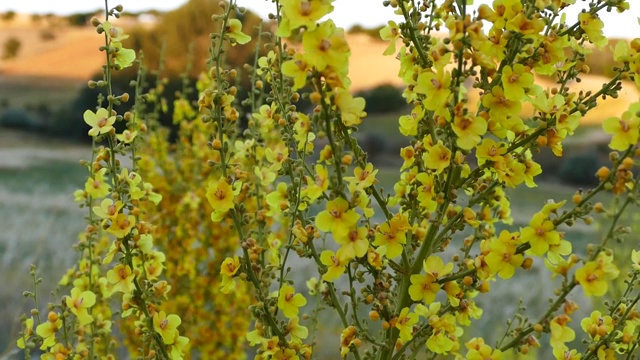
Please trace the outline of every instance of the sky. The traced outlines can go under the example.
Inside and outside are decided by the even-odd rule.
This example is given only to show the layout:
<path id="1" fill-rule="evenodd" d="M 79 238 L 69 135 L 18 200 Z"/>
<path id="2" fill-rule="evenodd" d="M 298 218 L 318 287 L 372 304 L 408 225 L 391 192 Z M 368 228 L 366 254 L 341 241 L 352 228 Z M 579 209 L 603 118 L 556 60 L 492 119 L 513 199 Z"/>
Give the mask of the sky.
<path id="1" fill-rule="evenodd" d="M 384 24 L 389 20 L 390 8 L 385 8 L 382 4 L 382 0 L 335 0 L 334 4 L 335 10 L 331 16 L 337 25 L 349 29 L 352 25 L 359 24 L 369 28 Z M 0 12 L 11 10 L 22 13 L 53 13 L 63 15 L 75 13 L 92 11 L 104 6 L 104 0 L 64 0 L 60 1 L 44 0 L 0 0 Z M 640 36 L 640 26 L 637 21 L 640 16 L 640 1 L 630 0 L 631 10 L 619 15 L 615 10 L 610 13 L 603 12 L 602 17 L 605 24 L 605 35 L 618 38 L 635 37 Z M 185 3 L 187 0 L 120 0 L 126 11 L 137 12 L 142 10 L 155 9 L 164 11 L 173 9 Z M 275 5 L 269 0 L 238 0 L 237 3 L 255 12 L 264 18 L 273 10 Z M 567 14 L 567 21 L 577 20 L 577 10 Z M 489 3 L 489 0 L 475 0 L 473 4 Z M 117 0 L 110 0 L 110 7 L 118 4 Z M 577 1 L 578 4 L 586 4 L 582 1 Z"/>

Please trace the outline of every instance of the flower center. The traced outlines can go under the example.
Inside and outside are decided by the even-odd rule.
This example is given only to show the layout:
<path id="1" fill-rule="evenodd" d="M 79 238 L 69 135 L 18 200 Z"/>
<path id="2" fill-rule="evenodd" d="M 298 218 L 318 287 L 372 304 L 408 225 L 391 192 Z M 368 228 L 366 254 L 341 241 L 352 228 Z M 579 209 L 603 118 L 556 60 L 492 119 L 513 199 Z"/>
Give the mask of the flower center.
<path id="1" fill-rule="evenodd" d="M 300 5 L 300 14 L 304 16 L 309 16 L 311 13 L 311 7 L 310 2 L 306 1 L 302 1 Z"/>
<path id="2" fill-rule="evenodd" d="M 98 127 L 101 127 L 99 128 L 105 127 L 108 123 L 108 122 L 107 118 L 100 118 L 97 123 Z"/>
<path id="3" fill-rule="evenodd" d="M 323 51 L 328 51 L 331 47 L 331 43 L 329 40 L 325 39 L 323 39 L 320 44 L 320 50 Z"/>
<path id="4" fill-rule="evenodd" d="M 218 188 L 215 192 L 214 196 L 220 200 L 223 200 L 225 198 L 225 194 L 223 190 L 219 189 Z"/>

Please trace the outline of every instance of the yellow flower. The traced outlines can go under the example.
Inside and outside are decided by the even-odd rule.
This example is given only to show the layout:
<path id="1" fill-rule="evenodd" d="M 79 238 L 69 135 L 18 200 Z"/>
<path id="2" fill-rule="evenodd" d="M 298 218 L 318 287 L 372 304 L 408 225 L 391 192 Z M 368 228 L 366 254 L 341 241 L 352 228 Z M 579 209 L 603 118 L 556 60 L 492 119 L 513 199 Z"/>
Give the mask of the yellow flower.
<path id="1" fill-rule="evenodd" d="M 501 142 L 497 142 L 490 138 L 485 138 L 482 142 L 478 147 L 476 152 L 478 160 L 478 164 L 481 165 L 488 161 L 496 162 L 503 158 L 503 156 L 506 152 L 507 148 L 506 144 Z"/>
<path id="2" fill-rule="evenodd" d="M 229 257 L 226 258 L 221 265 L 220 274 L 224 276 L 231 277 L 232 277 L 236 274 L 240 267 L 240 261 L 238 256 L 234 256 L 233 258 Z"/>
<path id="3" fill-rule="evenodd" d="M 489 345 L 485 344 L 483 338 L 474 338 L 464 344 L 468 350 L 466 357 L 467 360 L 503 360 L 503 355 L 501 351 L 497 349 L 492 349 Z"/>
<path id="4" fill-rule="evenodd" d="M 350 351 L 350 346 L 353 344 L 357 334 L 357 329 L 353 326 L 349 326 L 342 331 L 340 336 L 341 342 L 341 356 L 344 358 Z"/>
<path id="5" fill-rule="evenodd" d="M 417 200 L 419 201 L 421 207 L 425 209 L 430 212 L 436 211 L 437 204 L 434 179 L 432 175 L 425 173 L 419 173 L 416 178 L 422 185 L 420 186 L 415 185 L 418 192 Z"/>
<path id="6" fill-rule="evenodd" d="M 164 343 L 167 344 L 173 344 L 178 336 L 178 332 L 177 327 L 181 324 L 181 320 L 179 316 L 174 314 L 166 315 L 165 311 L 156 312 L 153 316 L 153 322 L 154 330 L 161 335 Z"/>
<path id="7" fill-rule="evenodd" d="M 299 357 L 294 349 L 285 349 L 281 348 L 273 355 L 272 359 L 275 360 L 299 360 Z"/>
<path id="8" fill-rule="evenodd" d="M 423 104 L 426 109 L 436 111 L 434 110 L 442 109 L 446 104 L 451 93 L 450 86 L 451 78 L 449 73 L 440 68 L 435 74 L 433 71 L 427 71 L 423 72 L 418 76 L 417 83 L 414 89 L 415 93 L 426 95 Z"/>
<path id="9" fill-rule="evenodd" d="M 525 165 L 521 163 L 514 157 L 510 154 L 508 154 L 498 159 L 498 161 L 494 162 L 493 167 L 499 180 L 505 183 L 505 185 L 514 188 L 525 180 L 525 173 L 526 169 Z"/>
<path id="10" fill-rule="evenodd" d="M 306 83 L 308 73 L 311 69 L 310 65 L 304 60 L 304 55 L 300 53 L 296 53 L 292 60 L 285 61 L 282 65 L 282 73 L 286 76 L 290 77 L 294 79 L 294 84 L 291 90 L 295 91 L 299 89 L 304 87 Z"/>
<path id="11" fill-rule="evenodd" d="M 129 38 L 129 35 L 124 34 L 123 30 L 121 28 L 112 26 L 112 25 L 109 21 L 105 21 L 101 24 L 104 30 L 108 37 L 111 41 L 120 42 L 125 39 Z"/>
<path id="12" fill-rule="evenodd" d="M 581 12 L 578 16 L 580 27 L 585 33 L 587 36 L 588 40 L 592 42 L 595 46 L 601 47 L 607 44 L 608 42 L 607 38 L 603 34 L 602 30 L 605 24 L 597 17 L 588 12 Z"/>
<path id="13" fill-rule="evenodd" d="M 236 19 L 229 19 L 226 28 L 226 34 L 230 39 L 233 46 L 237 43 L 242 45 L 248 43 L 252 38 L 248 35 L 242 33 L 242 24 L 240 20 Z"/>
<path id="14" fill-rule="evenodd" d="M 335 96 L 335 103 L 340 111 L 342 121 L 344 125 L 348 127 L 357 125 L 362 122 L 362 118 L 366 117 L 367 113 L 364 111 L 365 107 L 365 100 L 361 97 L 354 98 L 347 90 L 341 88 L 337 88 L 334 90 Z"/>
<path id="15" fill-rule="evenodd" d="M 287 326 L 288 334 L 292 335 L 291 336 L 292 342 L 298 344 L 302 344 L 302 340 L 308 338 L 308 330 L 306 327 L 299 324 L 299 317 L 294 317 L 289 320 Z"/>
<path id="16" fill-rule="evenodd" d="M 509 117 L 517 117 L 521 110 L 521 102 L 516 100 L 509 100 L 505 95 L 504 89 L 495 85 L 490 93 L 485 93 L 482 99 L 482 105 L 488 109 L 492 118 L 501 122 L 505 120 Z"/>
<path id="17" fill-rule="evenodd" d="M 320 260 L 321 258 L 321 263 L 327 266 L 327 271 L 322 277 L 323 281 L 332 282 L 343 274 L 348 263 L 348 259 L 343 258 L 337 254 L 330 250 L 326 250 L 321 253 Z"/>
<path id="18" fill-rule="evenodd" d="M 112 219 L 111 225 L 107 229 L 108 232 L 114 235 L 118 238 L 123 238 L 127 236 L 136 223 L 134 215 L 127 215 L 122 213 L 118 213 L 116 217 Z"/>
<path id="19" fill-rule="evenodd" d="M 134 289 L 134 285 L 133 280 L 135 276 L 129 266 L 122 264 L 118 264 L 112 269 L 107 272 L 107 279 L 110 284 L 113 285 L 112 292 L 118 292 L 129 293 Z"/>
<path id="20" fill-rule="evenodd" d="M 508 65 L 503 69 L 501 78 L 504 90 L 504 98 L 515 101 L 522 101 L 525 97 L 525 89 L 528 89 L 534 82 L 533 74 L 531 73 L 531 69 L 521 64 L 516 64 L 512 67 Z"/>
<path id="21" fill-rule="evenodd" d="M 354 188 L 360 190 L 365 189 L 373 185 L 377 182 L 375 177 L 378 172 L 378 169 L 373 170 L 373 164 L 367 163 L 364 169 L 359 166 L 354 169 L 354 177 L 345 177 L 344 180 L 348 181 Z"/>
<path id="22" fill-rule="evenodd" d="M 631 254 L 632 264 L 632 268 L 637 271 L 640 271 L 640 251 L 637 251 L 634 249 Z"/>
<path id="23" fill-rule="evenodd" d="M 173 360 L 182 360 L 185 352 L 185 350 L 190 340 L 186 337 L 178 335 L 173 343 L 171 347 L 170 354 L 170 358 Z"/>
<path id="24" fill-rule="evenodd" d="M 123 69 L 131 66 L 136 58 L 136 53 L 133 49 L 129 49 L 122 47 L 122 44 L 118 42 L 111 42 L 112 47 L 111 58 L 117 69 Z"/>
<path id="25" fill-rule="evenodd" d="M 616 118 L 614 117 L 604 120 L 602 125 L 605 132 L 613 136 L 609 146 L 612 150 L 624 151 L 638 143 L 639 135 L 640 120 L 636 114 L 640 111 L 640 103 L 635 103 L 629 107 L 629 110 L 624 112 L 621 118 Z"/>
<path id="26" fill-rule="evenodd" d="M 566 345 L 563 343 L 569 342 L 575 339 L 575 332 L 567 325 L 571 320 L 571 318 L 565 314 L 560 315 L 551 320 L 550 327 L 551 337 L 550 342 L 551 346 L 555 349 L 559 349 L 566 350 Z"/>
<path id="27" fill-rule="evenodd" d="M 388 221 L 378 226 L 373 244 L 374 245 L 379 247 L 378 249 L 382 254 L 391 259 L 397 257 L 402 253 L 404 244 L 406 244 L 406 232 L 411 228 L 407 218 L 404 214 L 400 213 L 395 215 Z"/>
<path id="28" fill-rule="evenodd" d="M 58 330 L 62 328 L 63 323 L 58 314 L 54 312 L 49 312 L 47 317 L 47 321 L 43 322 L 37 326 L 35 331 L 37 335 L 43 338 L 43 341 L 40 349 L 44 350 L 51 347 L 55 345 L 56 342 L 55 335 Z"/>
<path id="29" fill-rule="evenodd" d="M 350 55 L 350 50 L 345 38 L 343 29 L 337 28 L 333 20 L 327 20 L 319 25 L 314 31 L 304 31 L 302 43 L 305 51 L 305 60 L 319 71 L 323 71 L 328 65 L 337 69 L 342 69 L 348 67 L 348 59 Z"/>
<path id="30" fill-rule="evenodd" d="M 218 180 L 209 182 L 207 189 L 206 196 L 213 210 L 211 217 L 214 222 L 220 221 L 227 212 L 235 207 L 234 198 L 235 193 L 233 189 L 227 182 L 226 178 L 221 178 Z"/>
<path id="31" fill-rule="evenodd" d="M 32 317 L 25 319 L 24 325 L 24 329 L 22 335 L 17 341 L 17 347 L 21 349 L 25 349 L 25 342 L 33 335 L 34 331 L 33 329 L 34 321 L 33 317 Z"/>
<path id="32" fill-rule="evenodd" d="M 282 0 L 280 3 L 282 7 L 282 20 L 279 25 L 276 35 L 282 37 L 287 37 L 291 35 L 291 31 L 303 26 L 306 27 L 306 31 L 313 31 L 316 27 L 316 23 L 324 16 L 332 12 L 334 8 L 332 4 L 333 0 Z"/>
<path id="33" fill-rule="evenodd" d="M 444 145 L 441 140 L 438 140 L 438 143 L 428 149 L 428 151 L 423 156 L 423 160 L 426 167 L 430 169 L 435 170 L 436 174 L 439 174 L 446 169 L 450 165 L 451 159 L 451 150 Z"/>
<path id="34" fill-rule="evenodd" d="M 410 280 L 412 285 L 409 288 L 409 293 L 412 300 L 417 301 L 423 301 L 428 304 L 432 303 L 435 299 L 437 292 L 441 289 L 441 285 L 437 282 L 437 278 L 428 272 L 426 275 L 418 274 L 411 275 Z"/>
<path id="35" fill-rule="evenodd" d="M 118 214 L 123 205 L 121 201 L 116 201 L 115 203 L 110 199 L 103 199 L 100 206 L 94 206 L 92 209 L 95 214 L 102 219 L 114 219 Z"/>
<path id="36" fill-rule="evenodd" d="M 132 142 L 133 142 L 138 133 L 137 131 L 133 131 L 133 132 L 127 129 L 125 130 L 124 130 L 122 134 L 116 134 L 116 138 L 120 141 L 128 144 Z"/>
<path id="37" fill-rule="evenodd" d="M 467 116 L 456 116 L 452 125 L 452 129 L 457 136 L 456 145 L 460 148 L 466 150 L 470 150 L 478 144 L 481 140 L 481 136 L 485 134 L 487 130 L 487 123 L 485 119 L 479 116 L 474 118 Z"/>
<path id="38" fill-rule="evenodd" d="M 529 243 L 531 247 L 531 252 L 535 255 L 542 256 L 549 250 L 549 246 L 559 244 L 561 239 L 559 233 L 556 231 L 552 221 L 548 219 L 547 215 L 541 212 L 534 215 L 530 221 L 529 226 L 521 230 L 521 241 L 525 243 Z"/>
<path id="39" fill-rule="evenodd" d="M 504 229 L 497 239 L 493 239 L 489 246 L 490 253 L 485 256 L 484 260 L 487 264 L 492 274 L 497 274 L 504 279 L 510 279 L 515 272 L 516 268 L 521 266 L 524 260 L 524 256 L 521 254 L 516 254 L 518 243 L 518 233 L 510 233 Z"/>
<path id="40" fill-rule="evenodd" d="M 108 133 L 114 129 L 113 124 L 115 123 L 116 117 L 115 115 L 109 116 L 109 111 L 103 108 L 99 108 L 95 113 L 90 110 L 86 110 L 83 115 L 85 123 L 92 127 L 88 132 L 88 136 L 95 136 Z"/>
<path id="41" fill-rule="evenodd" d="M 87 325 L 93 321 L 93 317 L 88 313 L 88 309 L 94 305 L 96 301 L 96 295 L 92 292 L 88 290 L 84 292 L 82 289 L 74 287 L 71 291 L 71 296 L 66 296 L 66 305 L 70 310 L 78 319 L 80 326 Z"/>
<path id="42" fill-rule="evenodd" d="M 527 37 L 533 37 L 530 35 L 536 35 L 540 33 L 544 28 L 545 24 L 543 20 L 538 18 L 533 19 L 529 19 L 523 12 L 519 12 L 515 17 L 509 19 L 506 25 L 506 30 L 517 32 Z"/>
<path id="43" fill-rule="evenodd" d="M 446 314 L 441 317 L 437 315 L 433 315 L 429 317 L 429 324 L 433 330 L 430 337 L 428 339 L 426 344 L 428 349 L 438 354 L 446 354 L 451 351 L 453 351 L 459 347 L 458 339 L 463 333 L 463 329 L 455 326 L 455 318 L 450 314 Z"/>
<path id="44" fill-rule="evenodd" d="M 282 286 L 279 292 L 278 301 L 277 306 L 283 313 L 285 317 L 290 318 L 296 317 L 299 311 L 299 307 L 306 305 L 307 301 L 302 294 L 296 294 L 293 286 L 287 284 Z"/>
<path id="45" fill-rule="evenodd" d="M 287 184 L 283 182 L 277 184 L 275 189 L 266 196 L 266 201 L 269 206 L 269 210 L 266 214 L 271 216 L 282 213 L 282 211 L 289 208 L 288 195 L 287 188 Z"/>
<path id="46" fill-rule="evenodd" d="M 324 166 L 318 163 L 315 167 L 315 172 L 314 179 L 308 176 L 306 177 L 307 183 L 307 188 L 305 194 L 309 197 L 309 201 L 313 202 L 319 198 L 324 192 L 324 191 L 328 189 L 329 183 L 328 169 Z"/>
<path id="47" fill-rule="evenodd" d="M 609 281 L 616 278 L 619 274 L 619 271 L 612 262 L 612 256 L 608 256 L 603 253 L 600 253 L 595 261 L 588 262 L 581 268 L 576 271 L 575 278 L 584 289 L 585 295 L 590 296 L 602 296 L 607 292 Z"/>
<path id="48" fill-rule="evenodd" d="M 282 167 L 282 164 L 289 159 L 289 149 L 283 142 L 279 142 L 271 146 L 265 150 L 265 159 L 271 163 L 268 170 L 275 172 L 279 171 Z"/>
<path id="49" fill-rule="evenodd" d="M 416 156 L 415 148 L 412 146 L 408 146 L 400 149 L 400 153 L 401 157 L 404 161 L 400 171 L 404 170 L 412 166 L 415 161 L 415 154 Z"/>
<path id="50" fill-rule="evenodd" d="M 352 227 L 355 227 L 359 219 L 360 215 L 353 210 L 349 210 L 349 203 L 345 200 L 341 198 L 337 198 L 327 202 L 326 210 L 320 212 L 316 217 L 315 223 L 319 230 L 332 233 L 337 237 L 342 237 L 346 235 Z"/>
<path id="51" fill-rule="evenodd" d="M 600 311 L 596 310 L 591 313 L 589 318 L 582 319 L 581 323 L 581 327 L 593 340 L 598 341 L 603 337 L 608 335 L 614 328 L 613 320 L 611 316 L 607 315 L 603 315 Z"/>
<path id="52" fill-rule="evenodd" d="M 346 259 L 360 258 L 366 254 L 369 246 L 369 243 L 367 239 L 368 233 L 368 229 L 364 227 L 351 228 L 345 236 L 334 236 L 334 240 L 341 246 L 340 251 L 341 255 Z"/>
<path id="53" fill-rule="evenodd" d="M 409 313 L 410 309 L 406 307 L 401 310 L 401 312 L 397 318 L 395 323 L 395 327 L 399 330 L 399 335 L 401 340 L 405 343 L 413 338 L 413 327 L 418 321 L 418 315 L 414 313 Z"/>
<path id="54" fill-rule="evenodd" d="M 399 121 L 399 129 L 401 133 L 405 136 L 413 136 L 417 135 L 418 131 L 418 125 L 424 117 L 425 111 L 422 105 L 418 102 L 413 108 L 410 115 L 404 115 L 400 116 Z"/>
<path id="55" fill-rule="evenodd" d="M 390 55 L 395 54 L 396 50 L 396 42 L 400 37 L 401 34 L 399 26 L 393 21 L 388 21 L 388 24 L 379 31 L 380 38 L 385 41 L 388 41 L 389 43 L 388 47 L 384 51 L 383 55 Z"/>

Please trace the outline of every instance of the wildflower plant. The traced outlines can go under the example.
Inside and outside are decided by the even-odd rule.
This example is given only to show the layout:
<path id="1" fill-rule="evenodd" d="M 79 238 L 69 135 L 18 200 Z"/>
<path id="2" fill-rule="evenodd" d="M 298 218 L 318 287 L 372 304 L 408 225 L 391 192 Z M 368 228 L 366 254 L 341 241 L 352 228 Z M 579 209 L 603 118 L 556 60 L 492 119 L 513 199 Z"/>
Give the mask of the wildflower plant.
<path id="1" fill-rule="evenodd" d="M 177 143 L 169 144 L 166 131 L 152 120 L 162 108 L 162 80 L 147 94 L 141 94 L 144 70 L 139 71 L 132 110 L 120 116 L 111 108 L 130 99 L 110 92 L 110 72 L 134 64 L 133 54 L 120 43 L 127 36 L 107 21 L 122 8 L 108 9 L 106 21 L 93 23 L 105 37 L 104 80 L 90 84 L 107 89 L 106 104 L 84 114 L 95 144 L 86 187 L 75 198 L 88 208 L 88 225 L 77 246 L 82 258 L 60 283 L 68 294 L 42 320 L 37 310 L 24 323 L 20 347 L 38 346 L 49 354 L 80 357 L 113 356 L 116 348 L 110 330 L 117 313 L 130 351 L 143 358 L 243 358 L 243 342 L 254 348 L 257 359 L 310 359 L 317 351 L 315 334 L 324 312 L 335 311 L 342 327 L 334 342 L 336 354 L 357 359 L 412 359 L 418 356 L 476 359 L 535 358 L 535 347 L 549 348 L 556 359 L 612 359 L 638 356 L 640 255 L 636 252 L 616 254 L 612 242 L 629 234 L 620 224 L 622 214 L 637 206 L 639 177 L 632 172 L 638 163 L 639 102 L 602 123 L 605 131 L 612 135 L 610 164 L 597 171 L 598 185 L 567 199 L 543 200 L 525 225 L 514 228 L 507 188 L 534 187 L 542 169 L 533 156 L 546 146 L 561 158 L 563 141 L 575 134 L 581 118 L 607 97 L 617 97 L 623 85 L 639 87 L 640 39 L 615 45 L 615 75 L 596 92 L 579 91 L 573 85 L 590 69 L 583 63 L 592 46 L 606 46 L 600 12 L 629 10 L 627 0 L 592 0 L 576 19 L 567 19 L 561 12 L 575 1 L 549 0 L 526 1 L 498 0 L 473 10 L 467 0 L 390 0 L 383 3 L 403 21 L 390 21 L 379 36 L 390 43 L 383 54 L 399 58 L 404 97 L 412 109 L 397 120 L 400 131 L 410 143 L 399 151 L 403 164 L 392 191 L 381 189 L 376 178 L 378 171 L 355 139 L 359 124 L 366 122 L 365 100 L 351 95 L 348 71 L 350 52 L 344 31 L 330 19 L 333 0 L 274 0 L 275 30 L 252 39 L 237 15 L 243 11 L 235 1 L 221 3 L 221 13 L 213 15 L 219 27 L 213 35 L 208 69 L 197 82 L 198 101 L 189 103 L 187 85 L 174 102 L 174 120 L 180 129 Z M 549 270 L 555 294 L 542 314 L 528 314 L 521 306 L 497 343 L 467 335 L 484 313 L 478 301 L 492 292 L 492 283 L 518 281 L 516 275 L 544 265 Z M 227 67 L 224 53 L 234 46 L 249 46 L 254 39 L 257 44 L 255 62 L 243 66 L 251 81 L 247 99 L 239 99 L 239 70 Z M 601 240 L 580 256 L 565 229 L 579 222 L 592 225 L 595 215 L 607 226 Z M 570 298 L 575 292 L 611 299 L 582 319 L 576 316 L 577 303 Z M 301 283 L 293 269 L 307 263 L 318 273 Z M 556 84 L 550 89 L 536 84 L 536 75 L 552 78 Z M 610 208 L 593 199 L 600 193 L 612 193 Z M 618 295 L 611 292 L 615 279 L 624 279 Z M 300 98 L 313 104 L 308 111 L 299 107 Z M 126 124 L 127 130 L 116 134 L 117 123 Z M 121 165 L 129 154 L 131 167 Z"/>

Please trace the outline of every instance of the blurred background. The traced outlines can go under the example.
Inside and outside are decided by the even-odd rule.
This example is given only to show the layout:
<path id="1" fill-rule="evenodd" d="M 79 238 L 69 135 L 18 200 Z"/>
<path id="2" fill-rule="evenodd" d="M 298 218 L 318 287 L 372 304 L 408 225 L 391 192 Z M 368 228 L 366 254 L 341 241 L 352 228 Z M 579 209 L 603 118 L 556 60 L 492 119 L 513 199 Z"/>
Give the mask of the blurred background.
<path id="1" fill-rule="evenodd" d="M 0 3 L 0 270 L 3 285 L 0 289 L 0 356 L 11 354 L 19 328 L 18 317 L 32 307 L 22 296 L 23 290 L 32 290 L 28 265 L 36 264 L 45 281 L 41 288 L 41 308 L 47 304 L 50 292 L 75 257 L 71 247 L 84 227 L 84 212 L 73 201 L 73 191 L 83 186 L 87 171 L 79 165 L 79 159 L 90 159 L 90 140 L 82 116 L 84 110 L 95 108 L 97 92 L 86 87 L 88 79 L 99 79 L 105 53 L 98 51 L 104 40 L 90 24 L 91 17 L 103 18 L 102 2 L 81 0 L 58 2 L 31 0 Z M 359 132 L 360 142 L 376 165 L 382 167 L 378 177 L 385 189 L 392 190 L 400 165 L 399 149 L 409 143 L 398 131 L 398 117 L 411 111 L 403 99 L 400 79 L 396 77 L 400 63 L 392 56 L 381 56 L 388 44 L 379 40 L 378 31 L 390 17 L 380 0 L 336 0 L 336 24 L 346 28 L 351 49 L 350 72 L 353 93 L 366 98 L 368 115 Z M 130 35 L 124 46 L 143 52 L 145 65 L 154 71 L 164 58 L 163 74 L 168 80 L 165 93 L 171 95 L 182 86 L 179 77 L 187 68 L 187 53 L 192 52 L 193 62 L 189 77 L 193 82 L 206 66 L 210 33 L 218 30 L 207 14 L 218 12 L 218 1 L 201 0 L 179 1 L 122 0 L 126 12 L 114 23 Z M 565 157 L 557 158 L 548 150 L 535 155 L 544 170 L 537 190 L 519 189 L 513 207 L 516 228 L 528 223 L 530 214 L 540 209 L 545 199 L 569 200 L 577 187 L 588 187 L 596 183 L 594 172 L 608 160 L 608 137 L 601 131 L 600 121 L 618 114 L 640 98 L 635 86 L 626 83 L 618 99 L 608 99 L 582 120 L 584 127 L 564 145 Z M 533 284 L 546 282 L 549 276 L 543 266 L 539 266 L 514 286 L 501 285 L 502 299 L 477 300 L 480 305 L 502 300 L 503 305 L 485 309 L 484 323 L 499 329 L 505 327 L 504 320 L 515 312 L 519 295 Z M 239 5 L 249 7 L 246 13 L 238 16 L 244 22 L 244 32 L 254 33 L 254 40 L 246 46 L 236 46 L 228 53 L 227 60 L 232 67 L 253 61 L 257 28 L 273 29 L 273 24 L 265 20 L 274 5 L 269 1 L 240 1 Z M 582 76 L 582 82 L 571 85 L 578 89 L 596 92 L 614 70 L 610 45 L 601 50 L 594 49 L 587 59 L 591 74 Z M 635 19 L 640 13 L 639 4 L 634 4 L 627 15 L 607 14 L 605 32 L 613 45 L 627 34 L 638 33 Z M 567 230 L 565 237 L 581 248 L 597 239 L 597 227 L 577 226 Z M 135 75 L 134 68 L 117 74 L 114 83 L 117 93 L 131 90 L 127 85 Z M 542 310 L 552 289 L 546 286 L 549 293 L 541 293 L 527 306 Z M 546 88 L 554 86 L 552 80 L 539 78 L 537 82 Z M 162 122 L 170 127 L 171 105 Z M 587 309 L 593 304 L 581 299 Z"/>

